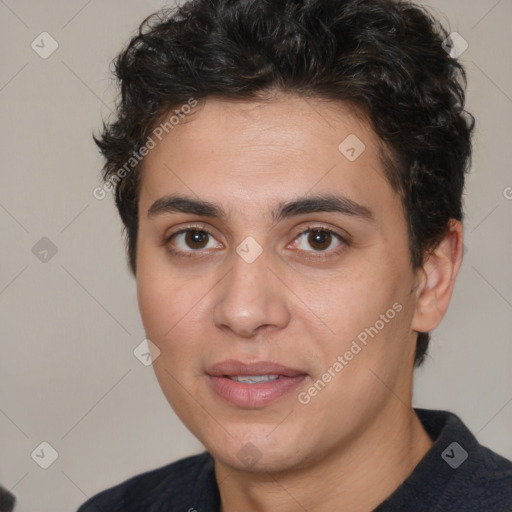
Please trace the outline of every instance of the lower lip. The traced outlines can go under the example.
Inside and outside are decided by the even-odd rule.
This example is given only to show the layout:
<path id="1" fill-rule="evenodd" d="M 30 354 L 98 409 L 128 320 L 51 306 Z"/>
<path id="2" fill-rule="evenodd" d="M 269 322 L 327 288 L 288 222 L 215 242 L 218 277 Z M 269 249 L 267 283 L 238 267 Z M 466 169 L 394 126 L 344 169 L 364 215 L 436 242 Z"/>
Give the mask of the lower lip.
<path id="1" fill-rule="evenodd" d="M 273 381 L 250 384 L 235 381 L 227 377 L 209 376 L 213 390 L 222 398 L 228 402 L 236 406 L 248 408 L 258 408 L 277 400 L 290 392 L 300 384 L 305 379 L 306 375 L 302 375 L 294 377 L 281 377 Z"/>

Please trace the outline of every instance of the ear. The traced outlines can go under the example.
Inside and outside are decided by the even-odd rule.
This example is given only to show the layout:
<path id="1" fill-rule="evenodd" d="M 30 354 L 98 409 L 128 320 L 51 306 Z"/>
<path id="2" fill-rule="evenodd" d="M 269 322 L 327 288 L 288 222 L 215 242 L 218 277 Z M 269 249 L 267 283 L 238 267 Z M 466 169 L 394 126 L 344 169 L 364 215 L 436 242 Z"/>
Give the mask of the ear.
<path id="1" fill-rule="evenodd" d="M 439 325 L 448 307 L 452 294 L 455 282 L 463 257 L 463 229 L 460 221 L 450 219 L 448 232 L 436 248 L 427 256 L 423 266 L 418 270 L 416 291 L 416 305 L 412 323 L 412 329 L 417 332 L 426 332 L 430 331 Z"/>

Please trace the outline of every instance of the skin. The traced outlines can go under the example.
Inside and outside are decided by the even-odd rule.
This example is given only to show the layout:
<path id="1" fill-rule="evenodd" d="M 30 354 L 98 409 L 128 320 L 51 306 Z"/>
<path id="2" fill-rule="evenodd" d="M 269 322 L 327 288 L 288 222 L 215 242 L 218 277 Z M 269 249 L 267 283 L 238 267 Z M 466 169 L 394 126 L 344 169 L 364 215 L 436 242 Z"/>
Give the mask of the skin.
<path id="1" fill-rule="evenodd" d="M 347 105 L 281 94 L 266 102 L 244 102 L 210 98 L 185 121 L 176 126 L 146 157 L 140 192 L 137 261 L 137 285 L 139 305 L 146 335 L 161 350 L 153 365 L 164 394 L 181 420 L 214 456 L 223 512 L 280 510 L 285 512 L 298 510 L 363 512 L 372 510 L 402 483 L 433 444 L 411 408 L 413 367 L 416 331 L 429 331 L 438 325 L 447 309 L 462 256 L 462 225 L 452 220 L 448 234 L 417 271 L 411 268 L 406 222 L 400 199 L 385 178 L 379 156 L 380 141 L 367 122 Z M 236 407 L 213 392 L 205 369 L 227 359 L 277 362 L 309 374 L 299 388 L 260 408 Z M 325 211 L 296 215 L 273 223 L 272 212 L 280 203 L 318 194 L 340 194 L 371 210 L 373 219 Z M 357 335 L 374 324 L 397 302 L 403 307 L 307 404 L 300 403 L 297 393 L 307 391 L 350 347 Z M 225 219 L 180 212 L 147 213 L 156 200 L 171 194 L 217 203 L 226 210 Z M 367 147 L 352 163 L 337 148 L 349 134 L 355 134 Z M 203 248 L 190 249 L 184 236 L 168 237 L 184 228 L 210 231 Z M 249 264 L 235 250 L 248 235 L 255 239 L 264 252 Z M 348 240 L 346 244 L 325 233 L 326 246 L 319 247 L 306 231 L 312 226 L 333 231 Z M 249 465 L 239 455 L 249 444 L 259 460 Z"/>

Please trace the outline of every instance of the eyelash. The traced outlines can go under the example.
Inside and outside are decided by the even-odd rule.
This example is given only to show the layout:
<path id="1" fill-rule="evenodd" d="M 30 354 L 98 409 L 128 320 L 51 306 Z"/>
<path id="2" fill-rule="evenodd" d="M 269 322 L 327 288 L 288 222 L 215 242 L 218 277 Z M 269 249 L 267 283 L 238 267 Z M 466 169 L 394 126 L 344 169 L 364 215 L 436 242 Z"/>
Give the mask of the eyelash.
<path id="1" fill-rule="evenodd" d="M 192 225 L 173 233 L 164 239 L 164 243 L 171 255 L 181 257 L 188 258 L 195 257 L 197 258 L 200 253 L 205 251 L 199 250 L 182 251 L 176 250 L 171 248 L 169 244 L 173 238 L 180 234 L 186 233 L 190 231 L 197 231 L 207 233 L 211 237 L 215 239 L 215 237 L 213 233 L 207 229 L 201 226 L 196 226 Z"/>
<path id="2" fill-rule="evenodd" d="M 350 245 L 350 244 L 347 238 L 342 236 L 338 233 L 326 227 L 319 225 L 311 224 L 297 234 L 293 240 L 294 242 L 302 236 L 312 231 L 319 231 L 327 233 L 336 239 L 342 244 L 334 250 L 316 251 L 305 251 L 310 259 L 325 259 L 333 255 L 338 255 L 345 247 Z M 196 226 L 192 225 L 173 233 L 165 238 L 164 243 L 166 246 L 168 251 L 174 256 L 183 257 L 185 258 L 196 257 L 204 251 L 200 249 L 196 250 L 185 251 L 175 250 L 170 247 L 170 243 L 173 238 L 180 234 L 186 233 L 190 231 L 198 231 L 206 234 L 215 239 L 214 234 L 203 226 Z"/>

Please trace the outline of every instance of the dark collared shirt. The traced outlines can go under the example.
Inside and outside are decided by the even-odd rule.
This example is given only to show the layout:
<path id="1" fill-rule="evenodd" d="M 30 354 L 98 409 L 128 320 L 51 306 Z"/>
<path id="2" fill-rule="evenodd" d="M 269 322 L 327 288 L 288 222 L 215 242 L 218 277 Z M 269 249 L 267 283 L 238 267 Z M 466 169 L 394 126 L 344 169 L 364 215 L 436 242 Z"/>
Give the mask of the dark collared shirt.
<path id="1" fill-rule="evenodd" d="M 374 512 L 512 512 L 512 463 L 506 459 L 479 444 L 476 439 L 458 417 L 451 413 L 442 411 L 415 409 L 426 430 L 434 441 L 433 445 L 409 476 Z M 214 461 L 208 452 L 184 459 L 166 466 L 134 477 L 93 497 L 79 508 L 78 512 L 219 512 L 220 497 L 214 473 Z"/>

